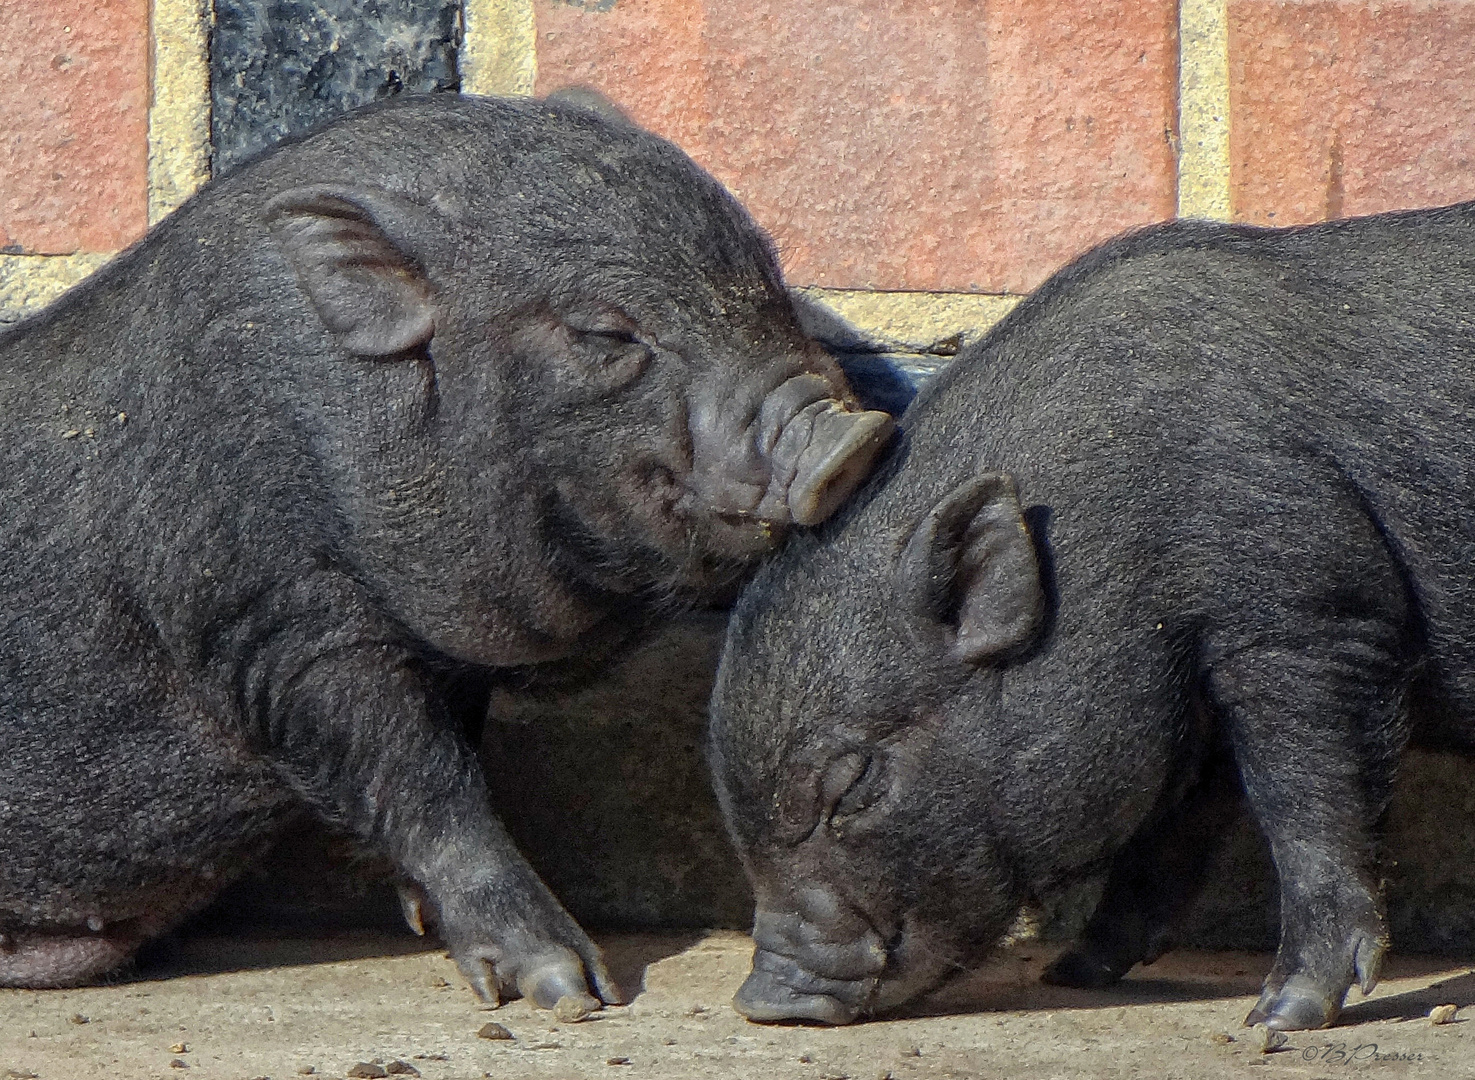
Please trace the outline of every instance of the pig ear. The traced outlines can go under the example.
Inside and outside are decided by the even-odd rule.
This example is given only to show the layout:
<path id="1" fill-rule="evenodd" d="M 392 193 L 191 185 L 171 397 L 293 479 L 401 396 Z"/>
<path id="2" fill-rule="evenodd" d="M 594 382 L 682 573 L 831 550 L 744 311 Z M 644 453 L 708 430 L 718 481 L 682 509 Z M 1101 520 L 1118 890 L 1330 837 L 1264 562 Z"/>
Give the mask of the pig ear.
<path id="1" fill-rule="evenodd" d="M 426 343 L 434 333 L 436 312 L 433 287 L 414 258 L 393 237 L 414 237 L 428 212 L 389 192 L 343 185 L 310 185 L 289 190 L 272 198 L 263 209 L 265 221 L 325 325 L 351 354 L 383 357 Z"/>
<path id="2" fill-rule="evenodd" d="M 1019 648 L 1031 640 L 1043 622 L 1046 604 L 1034 545 L 1025 525 L 1012 477 L 999 473 L 983 473 L 958 486 L 927 514 L 907 543 L 895 570 L 898 596 L 920 638 L 945 649 L 960 662 L 977 663 Z"/>

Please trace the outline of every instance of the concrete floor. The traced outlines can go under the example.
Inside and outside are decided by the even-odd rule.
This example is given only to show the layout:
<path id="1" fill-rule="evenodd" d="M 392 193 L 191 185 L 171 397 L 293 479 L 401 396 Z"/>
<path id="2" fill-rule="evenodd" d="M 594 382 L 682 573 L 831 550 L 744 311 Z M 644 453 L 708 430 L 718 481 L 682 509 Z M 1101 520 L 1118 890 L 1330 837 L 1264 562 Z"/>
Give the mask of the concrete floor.
<path id="1" fill-rule="evenodd" d="M 1067 991 L 1041 986 L 1035 978 L 1055 948 L 1027 943 L 934 997 L 912 1015 L 840 1029 L 756 1026 L 743 1021 L 727 1003 L 746 972 L 751 943 L 738 933 L 618 936 L 603 940 L 618 978 L 640 991 L 631 1004 L 578 1024 L 563 1024 L 519 1001 L 492 1012 L 479 1007 L 445 956 L 403 936 L 352 935 L 312 940 L 193 938 L 131 982 L 70 991 L 0 991 L 0 1080 L 89 1078 L 235 1080 L 373 1075 L 402 1061 L 428 1080 L 618 1077 L 788 1080 L 926 1080 L 945 1077 L 1122 1078 L 1338 1077 L 1343 1076 L 1475 1078 L 1475 1030 L 1463 1016 L 1475 1012 L 1475 971 L 1447 960 L 1397 956 L 1371 1000 L 1354 1002 L 1336 1030 L 1291 1036 L 1284 1049 L 1262 1055 L 1239 1022 L 1250 1007 L 1269 957 L 1242 953 L 1173 953 L 1108 992 Z M 1466 1007 L 1451 1024 L 1431 1025 L 1428 1010 L 1445 1002 Z M 476 1032 L 493 1019 L 513 1032 L 511 1041 L 487 1041 Z"/>

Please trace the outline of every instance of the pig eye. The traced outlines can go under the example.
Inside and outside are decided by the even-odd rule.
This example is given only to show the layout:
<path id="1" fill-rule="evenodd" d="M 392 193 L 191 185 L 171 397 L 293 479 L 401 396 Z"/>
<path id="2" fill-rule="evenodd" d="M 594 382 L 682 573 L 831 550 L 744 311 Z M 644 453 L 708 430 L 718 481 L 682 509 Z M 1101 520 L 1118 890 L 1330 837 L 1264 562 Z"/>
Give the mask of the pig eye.
<path id="1" fill-rule="evenodd" d="M 838 759 L 827 772 L 824 785 L 825 794 L 829 799 L 829 822 L 834 827 L 869 808 L 885 791 L 884 767 L 876 755 L 851 754 Z"/>
<path id="2" fill-rule="evenodd" d="M 649 365 L 653 357 L 652 349 L 631 331 L 620 328 L 576 330 L 577 339 L 575 349 L 586 372 L 601 385 L 610 388 L 625 386 L 639 377 Z"/>

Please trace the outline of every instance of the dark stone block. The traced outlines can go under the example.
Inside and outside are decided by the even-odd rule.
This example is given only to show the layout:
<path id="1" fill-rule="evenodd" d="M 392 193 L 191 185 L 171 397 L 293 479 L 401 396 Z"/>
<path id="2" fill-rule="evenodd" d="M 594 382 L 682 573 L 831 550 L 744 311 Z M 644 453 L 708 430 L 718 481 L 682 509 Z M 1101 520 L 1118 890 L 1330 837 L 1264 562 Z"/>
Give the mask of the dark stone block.
<path id="1" fill-rule="evenodd" d="M 211 50 L 213 172 L 218 175 L 284 137 L 305 132 L 343 112 L 400 92 L 422 92 L 459 89 L 456 55 L 461 35 L 460 0 L 216 0 Z"/>
<path id="2" fill-rule="evenodd" d="M 492 696 L 481 747 L 497 811 L 530 861 L 575 917 L 588 926 L 615 929 L 714 927 L 747 928 L 751 923 L 752 897 L 721 820 L 705 759 L 707 704 L 725 629 L 726 613 L 690 615 L 635 649 L 592 683 L 550 692 L 496 690 Z"/>

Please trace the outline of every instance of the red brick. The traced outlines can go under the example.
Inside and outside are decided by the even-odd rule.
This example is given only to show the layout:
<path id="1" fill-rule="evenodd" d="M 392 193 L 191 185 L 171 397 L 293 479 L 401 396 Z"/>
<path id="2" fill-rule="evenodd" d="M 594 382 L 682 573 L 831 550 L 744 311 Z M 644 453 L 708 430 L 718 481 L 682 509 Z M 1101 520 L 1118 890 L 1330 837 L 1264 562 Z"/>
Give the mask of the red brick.
<path id="1" fill-rule="evenodd" d="M 621 0 L 617 3 L 537 1 L 539 93 L 580 82 L 602 89 L 642 123 L 678 142 L 738 194 L 779 242 L 788 276 L 797 284 L 892 289 L 1026 291 L 1083 248 L 1125 228 L 1173 215 L 1176 166 L 1168 138 L 1176 113 L 1176 4 L 1165 0 L 989 0 L 750 0 Z"/>
<path id="2" fill-rule="evenodd" d="M 107 252 L 120 249 L 142 235 L 147 225 L 147 134 L 149 27 L 149 0 L 0 0 L 0 146 L 0 248 L 35 253 Z"/>
<path id="3" fill-rule="evenodd" d="M 1263 224 L 1290 224 L 1404 208 L 1444 204 L 1475 197 L 1475 4 L 1467 0 L 1285 3 L 1272 0 L 1230 0 L 1231 155 L 1232 205 L 1236 219 Z"/>

